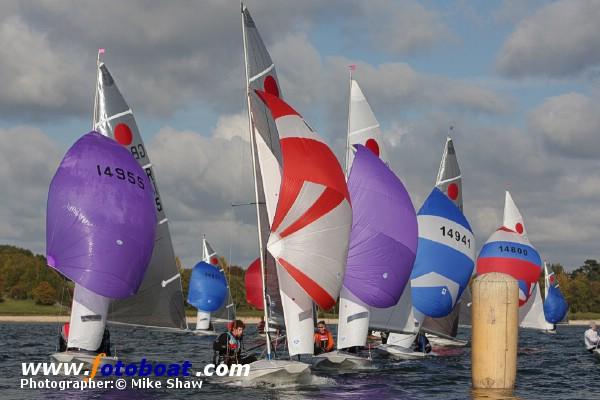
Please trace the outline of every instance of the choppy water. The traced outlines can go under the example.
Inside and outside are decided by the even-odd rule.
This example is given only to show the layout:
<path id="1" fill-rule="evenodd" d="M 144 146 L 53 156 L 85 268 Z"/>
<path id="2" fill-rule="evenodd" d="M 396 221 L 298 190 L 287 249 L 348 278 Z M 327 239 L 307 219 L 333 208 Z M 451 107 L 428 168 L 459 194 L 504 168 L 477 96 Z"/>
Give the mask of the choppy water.
<path id="1" fill-rule="evenodd" d="M 366 372 L 341 374 L 337 373 L 313 372 L 317 377 L 312 386 L 289 388 L 233 388 L 221 386 L 206 379 L 201 389 L 105 390 L 84 391 L 32 390 L 19 389 L 22 362 L 38 362 L 49 361 L 49 355 L 55 351 L 58 324 L 0 323 L 0 399 L 128 399 L 188 399 L 192 394 L 195 398 L 230 399 L 246 398 L 251 399 L 309 399 L 313 398 L 362 399 L 380 400 L 385 399 L 490 399 L 490 393 L 473 393 L 470 386 L 470 348 L 452 351 L 447 355 L 415 361 L 399 361 L 374 354 L 375 368 Z M 583 347 L 583 334 L 585 327 L 559 326 L 556 336 L 521 330 L 517 382 L 514 396 L 501 398 L 538 399 L 600 399 L 599 363 Z M 196 366 L 202 366 L 212 360 L 211 339 L 184 334 L 151 331 L 139 328 L 111 327 L 111 335 L 119 356 L 127 362 L 138 362 L 142 358 L 167 363 L 189 360 Z M 251 347 L 253 341 L 257 339 L 254 326 L 247 328 L 246 347 Z M 460 330 L 462 338 L 470 333 L 466 330 Z"/>

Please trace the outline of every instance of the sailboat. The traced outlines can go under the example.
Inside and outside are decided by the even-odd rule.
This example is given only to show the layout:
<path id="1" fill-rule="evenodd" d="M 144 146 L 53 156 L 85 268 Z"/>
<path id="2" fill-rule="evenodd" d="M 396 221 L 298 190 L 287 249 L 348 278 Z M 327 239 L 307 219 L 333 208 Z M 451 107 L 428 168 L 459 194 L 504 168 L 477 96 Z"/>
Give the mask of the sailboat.
<path id="1" fill-rule="evenodd" d="M 523 307 L 535 291 L 542 267 L 541 259 L 539 254 L 529 241 L 524 221 L 508 190 L 505 195 L 505 202 L 503 224 L 490 237 L 480 251 L 476 264 L 477 271 L 479 275 L 490 272 L 498 272 L 507 274 L 517 279 L 519 287 L 519 307 Z"/>
<path id="2" fill-rule="evenodd" d="M 225 300 L 222 305 L 218 310 L 211 314 L 209 322 L 213 322 L 230 323 L 234 321 L 236 317 L 236 310 L 231 293 L 231 289 L 227 280 L 227 294 Z M 222 273 L 225 274 L 225 270 L 221 267 L 218 254 L 213 249 L 207 240 L 205 236 L 203 236 L 203 254 L 202 258 L 204 262 L 217 266 Z M 200 319 L 200 312 L 197 316 L 197 322 L 195 334 L 203 334 L 198 331 L 199 317 Z"/>
<path id="3" fill-rule="evenodd" d="M 300 362 L 273 358 L 269 328 L 273 317 L 283 316 L 290 356 L 313 353 L 313 301 L 326 310 L 333 306 L 341 288 L 348 247 L 348 240 L 351 223 L 351 210 L 348 192 L 342 169 L 334 155 L 324 142 L 312 131 L 298 113 L 283 101 L 274 66 L 247 8 L 242 4 L 242 27 L 244 47 L 247 97 L 256 200 L 261 272 L 264 290 L 263 297 L 265 320 L 267 358 L 250 364 L 250 375 L 244 381 L 275 383 L 301 382 L 310 379 L 310 365 Z"/>
<path id="4" fill-rule="evenodd" d="M 219 266 L 217 257 L 208 244 L 205 238 L 203 238 L 203 260 L 194 266 L 191 273 L 187 302 L 197 308 L 197 321 L 195 330 L 193 332 L 197 335 L 215 335 L 216 333 L 211 325 L 211 313 L 219 310 L 225 305 L 228 298 L 229 288 L 223 269 Z"/>
<path id="5" fill-rule="evenodd" d="M 353 148 L 346 154 L 348 173 L 348 186 L 353 207 L 353 220 L 346 272 L 340 298 L 337 343 L 338 351 L 322 354 L 315 357 L 315 366 L 328 368 L 349 369 L 364 367 L 370 365 L 370 360 L 344 351 L 356 346 L 365 347 L 369 330 L 370 308 L 387 308 L 395 305 L 406 288 L 414 260 L 417 243 L 417 225 L 414 207 L 403 184 L 384 162 L 385 154 L 378 123 L 357 82 L 351 75 L 348 126 L 348 146 Z"/>
<path id="6" fill-rule="evenodd" d="M 418 213 L 419 229 L 419 245 L 416 259 L 411 278 L 413 304 L 417 311 L 417 318 L 423 332 L 429 333 L 431 342 L 438 345 L 458 347 L 466 346 L 467 342 L 456 339 L 462 294 L 468 290 L 468 284 L 474 270 L 475 244 L 472 230 L 463 213 L 462 179 L 452 138 L 447 137 L 435 185 L 433 190 Z"/>
<path id="7" fill-rule="evenodd" d="M 145 172 L 151 183 L 154 193 L 154 201 L 157 220 L 156 240 L 149 268 L 146 272 L 141 287 L 135 296 L 113 302 L 110 308 L 108 319 L 113 323 L 144 326 L 156 329 L 177 331 L 181 332 L 187 330 L 182 287 L 180 274 L 177 266 L 166 214 L 160 196 L 153 167 L 137 126 L 132 110 L 124 99 L 107 67 L 99 58 L 105 50 L 101 49 L 98 54 L 96 95 L 94 104 L 93 123 L 94 129 L 115 141 L 129 151 Z"/>
<path id="8" fill-rule="evenodd" d="M 149 264 L 154 245 L 156 222 L 153 191 L 148 177 L 126 148 L 96 132 L 90 132 L 82 137 L 68 150 L 51 182 L 48 195 L 46 233 L 46 254 L 48 265 L 76 283 L 75 287 L 66 352 L 53 353 L 52 358 L 62 362 L 78 361 L 91 364 L 103 339 L 110 300 L 132 297 L 138 290 Z"/>
<path id="9" fill-rule="evenodd" d="M 556 329 L 555 325 L 561 322 L 566 318 L 568 310 L 568 305 L 559 288 L 558 282 L 555 276 L 554 272 L 548 273 L 548 266 L 546 262 L 544 262 L 545 286 L 546 288 L 543 309 L 546 321 L 554 326 L 554 330 Z"/>

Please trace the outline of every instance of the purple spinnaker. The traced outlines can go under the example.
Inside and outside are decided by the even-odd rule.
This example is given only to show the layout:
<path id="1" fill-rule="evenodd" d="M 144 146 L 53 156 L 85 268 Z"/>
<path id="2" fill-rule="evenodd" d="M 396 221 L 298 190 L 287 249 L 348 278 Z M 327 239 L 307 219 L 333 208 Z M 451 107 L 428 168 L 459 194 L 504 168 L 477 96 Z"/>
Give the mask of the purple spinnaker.
<path id="1" fill-rule="evenodd" d="M 127 149 L 115 141 L 96 132 L 90 132 L 82 137 L 68 150 L 50 184 L 47 206 L 46 237 L 47 264 L 78 284 L 102 296 L 113 298 L 124 298 L 135 294 L 140 285 L 153 251 L 156 222 L 153 189 L 145 173 Z"/>
<path id="2" fill-rule="evenodd" d="M 418 229 L 415 209 L 403 184 L 381 159 L 364 146 L 355 144 L 357 150 L 348 179 L 348 184 L 353 211 L 353 220 L 347 266 L 343 285 L 367 305 L 379 308 L 391 307 L 397 303 L 410 277 L 416 254 L 418 239 Z"/>

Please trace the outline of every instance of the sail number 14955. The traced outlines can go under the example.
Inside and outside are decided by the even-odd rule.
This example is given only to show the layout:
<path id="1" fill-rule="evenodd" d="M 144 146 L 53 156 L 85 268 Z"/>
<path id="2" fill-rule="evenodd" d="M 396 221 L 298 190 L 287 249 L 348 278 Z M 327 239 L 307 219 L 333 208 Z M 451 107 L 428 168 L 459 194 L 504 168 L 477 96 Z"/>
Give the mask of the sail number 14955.
<path id="1" fill-rule="evenodd" d="M 469 237 L 468 239 L 466 234 L 462 234 L 457 230 L 443 226 L 441 226 L 440 229 L 442 233 L 442 236 L 446 236 L 454 239 L 458 242 L 461 242 L 469 248 L 471 247 L 471 241 Z"/>
<path id="2" fill-rule="evenodd" d="M 114 173 L 110 166 L 102 167 L 99 165 L 97 165 L 97 172 L 99 176 L 103 175 L 111 177 L 115 177 L 120 180 L 126 180 L 132 184 L 137 184 L 138 188 L 144 189 L 145 187 L 143 180 L 140 176 L 136 176 L 133 172 L 124 170 L 124 169 L 118 167 L 114 168 Z"/>

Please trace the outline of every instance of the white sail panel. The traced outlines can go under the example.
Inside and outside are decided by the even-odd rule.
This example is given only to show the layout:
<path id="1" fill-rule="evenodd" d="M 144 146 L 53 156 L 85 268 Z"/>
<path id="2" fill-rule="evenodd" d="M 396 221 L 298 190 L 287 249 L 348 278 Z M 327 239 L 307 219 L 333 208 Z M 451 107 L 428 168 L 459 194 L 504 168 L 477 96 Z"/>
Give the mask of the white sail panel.
<path id="1" fill-rule="evenodd" d="M 339 320 L 338 325 L 337 348 L 343 349 L 355 346 L 365 346 L 368 333 L 369 333 L 369 310 L 367 306 L 350 291 L 342 286 L 339 305 Z"/>
<path id="2" fill-rule="evenodd" d="M 528 241 L 524 222 L 523 218 L 514 201 L 509 191 L 506 191 L 505 198 L 505 204 L 503 220 L 503 226 L 519 234 Z"/>
<path id="3" fill-rule="evenodd" d="M 196 330 L 208 330 L 210 326 L 211 317 L 211 313 L 198 309 L 197 313 L 196 324 Z"/>
<path id="4" fill-rule="evenodd" d="M 100 347 L 106 324 L 106 318 L 111 299 L 97 294 L 80 285 L 75 285 L 70 321 L 67 347 L 81 349 L 94 352 Z"/>
<path id="5" fill-rule="evenodd" d="M 546 321 L 543 308 L 543 303 L 539 284 L 535 284 L 532 294 L 528 300 L 523 306 L 519 308 L 519 326 L 522 328 L 528 328 L 542 330 L 553 330 L 554 326 Z"/>
<path id="6" fill-rule="evenodd" d="M 286 329 L 286 337 L 288 345 L 288 351 L 290 356 L 301 354 L 313 354 L 314 349 L 313 342 L 314 327 L 313 314 L 313 304 L 311 299 L 300 285 L 287 272 L 287 271 L 279 266 L 278 273 L 278 277 Z"/>
<path id="7" fill-rule="evenodd" d="M 348 145 L 346 159 L 346 169 L 348 172 L 354 158 L 353 144 L 361 144 L 368 148 L 381 158 L 385 162 L 389 162 L 383 143 L 383 139 L 381 133 L 380 126 L 368 102 L 356 80 L 351 80 L 350 96 L 348 128 Z"/>

